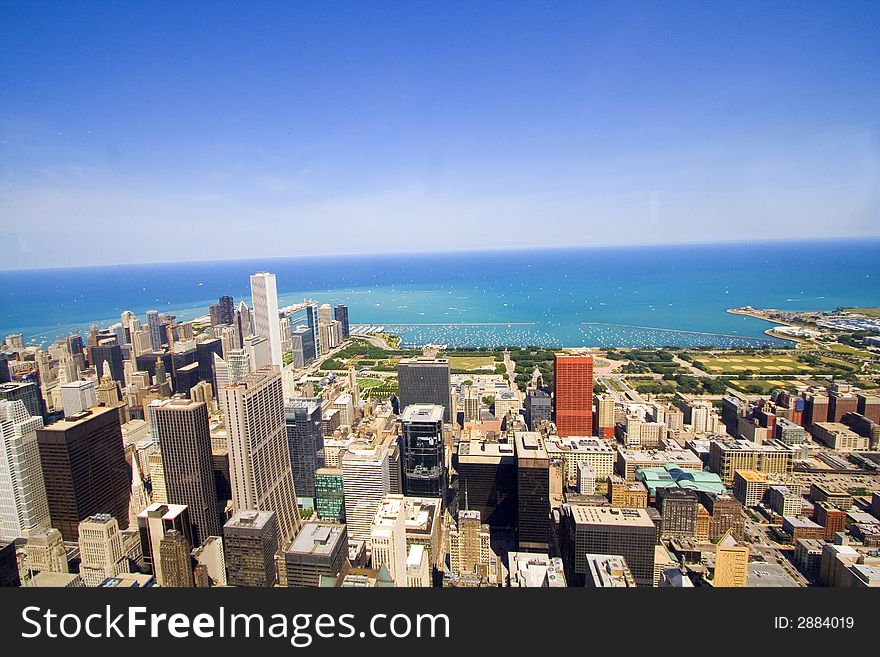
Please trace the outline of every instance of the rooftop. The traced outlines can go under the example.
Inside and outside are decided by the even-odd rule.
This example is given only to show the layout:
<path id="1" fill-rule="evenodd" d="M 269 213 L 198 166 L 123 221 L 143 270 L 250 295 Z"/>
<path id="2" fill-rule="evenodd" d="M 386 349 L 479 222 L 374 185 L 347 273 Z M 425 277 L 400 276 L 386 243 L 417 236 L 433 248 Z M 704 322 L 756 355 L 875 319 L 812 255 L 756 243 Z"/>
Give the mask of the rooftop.
<path id="1" fill-rule="evenodd" d="M 655 525 L 645 509 L 639 508 L 635 509 L 570 505 L 566 505 L 570 512 L 573 519 L 578 526 L 585 525 L 595 525 L 641 527 L 649 527 L 653 529 Z"/>
<path id="2" fill-rule="evenodd" d="M 442 422 L 444 413 L 443 406 L 428 404 L 413 404 L 406 407 L 401 414 L 401 420 L 404 422 Z"/>
<path id="3" fill-rule="evenodd" d="M 285 552 L 325 556 L 330 556 L 345 533 L 345 525 L 337 523 L 331 523 L 305 522 L 291 545 Z"/>

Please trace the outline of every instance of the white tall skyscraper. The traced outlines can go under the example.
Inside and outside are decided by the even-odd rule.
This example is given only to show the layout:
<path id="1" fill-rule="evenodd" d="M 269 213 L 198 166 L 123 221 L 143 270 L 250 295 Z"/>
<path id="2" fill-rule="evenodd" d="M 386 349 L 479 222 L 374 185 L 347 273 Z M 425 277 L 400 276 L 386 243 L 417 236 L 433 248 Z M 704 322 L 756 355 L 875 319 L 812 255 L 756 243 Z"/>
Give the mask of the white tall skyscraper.
<path id="1" fill-rule="evenodd" d="M 251 288 L 254 311 L 254 333 L 268 339 L 272 364 L 281 367 L 283 363 L 283 354 L 281 344 L 281 332 L 278 303 L 276 280 L 275 275 L 265 272 L 260 272 L 250 277 Z"/>
<path id="2" fill-rule="evenodd" d="M 406 515 L 403 496 L 397 495 L 385 497 L 381 502 L 380 506 L 375 515 L 371 528 L 371 552 L 372 564 L 375 569 L 385 564 L 397 587 L 403 587 L 407 586 L 406 575 L 407 558 L 406 529 Z"/>
<path id="3" fill-rule="evenodd" d="M 292 472 L 285 420 L 283 386 L 280 368 L 270 365 L 251 373 L 236 383 L 218 391 L 226 419 L 233 504 L 235 511 L 275 511 L 278 526 L 279 544 L 286 548 L 300 528 L 301 524 Z"/>
<path id="4" fill-rule="evenodd" d="M 0 540 L 10 541 L 25 536 L 29 531 L 50 528 L 50 519 L 36 430 L 43 427 L 43 418 L 29 414 L 22 400 L 10 401 L 0 400 Z"/>
<path id="5" fill-rule="evenodd" d="M 370 447 L 364 444 L 353 444 L 340 457 L 343 474 L 344 503 L 349 539 L 370 541 L 372 523 L 383 498 L 391 490 L 391 475 L 388 448 L 384 445 Z"/>

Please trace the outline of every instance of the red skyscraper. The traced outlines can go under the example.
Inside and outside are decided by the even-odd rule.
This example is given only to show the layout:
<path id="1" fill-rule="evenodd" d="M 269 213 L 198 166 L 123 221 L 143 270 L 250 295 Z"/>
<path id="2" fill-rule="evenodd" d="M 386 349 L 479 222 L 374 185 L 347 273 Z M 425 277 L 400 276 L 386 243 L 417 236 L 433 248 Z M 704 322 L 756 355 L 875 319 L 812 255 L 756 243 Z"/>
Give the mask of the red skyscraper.
<path id="1" fill-rule="evenodd" d="M 591 436 L 593 432 L 593 413 L 592 409 L 593 393 L 593 356 L 569 355 L 557 355 L 555 357 L 554 387 L 555 409 L 555 418 L 558 435 L 562 437 L 575 436 Z"/>

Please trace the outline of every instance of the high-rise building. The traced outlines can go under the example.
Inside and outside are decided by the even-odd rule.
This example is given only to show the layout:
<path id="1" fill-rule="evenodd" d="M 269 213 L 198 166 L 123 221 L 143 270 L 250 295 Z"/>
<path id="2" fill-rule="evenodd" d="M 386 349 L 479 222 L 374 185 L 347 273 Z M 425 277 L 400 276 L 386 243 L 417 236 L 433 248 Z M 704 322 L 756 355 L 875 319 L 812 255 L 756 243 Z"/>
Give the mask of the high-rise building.
<path id="1" fill-rule="evenodd" d="M 465 507 L 479 512 L 483 522 L 494 528 L 514 528 L 516 521 L 518 508 L 517 499 L 517 462 L 513 443 L 490 443 L 475 440 L 468 442 L 460 442 L 453 460 L 454 468 L 458 475 L 460 501 L 467 500 Z"/>
<path id="2" fill-rule="evenodd" d="M 108 513 L 117 519 L 122 530 L 128 528 L 128 515 L 131 486 L 131 469 L 125 458 L 119 412 L 115 407 L 95 407 L 36 430 L 44 480 L 51 483 L 46 490 L 52 523 L 68 541 L 77 541 L 79 522 L 96 513 Z"/>
<path id="3" fill-rule="evenodd" d="M 714 587 L 746 587 L 748 578 L 749 549 L 748 545 L 739 545 L 729 530 L 720 540 L 716 546 L 715 565 L 713 583 Z"/>
<path id="4" fill-rule="evenodd" d="M 123 547 L 123 541 L 117 520 L 108 514 L 97 514 L 82 521 L 79 526 L 79 547 L 81 560 L 79 572 L 86 587 L 97 587 L 106 579 L 128 572 L 128 562 Z"/>
<path id="5" fill-rule="evenodd" d="M 26 382 L 10 382 L 0 384 L 0 400 L 13 401 L 20 400 L 24 403 L 29 415 L 42 417 L 45 421 L 45 412 L 44 403 L 38 385 L 32 381 Z"/>
<path id="6" fill-rule="evenodd" d="M 309 364 L 315 360 L 316 356 L 316 346 L 314 333 L 308 326 L 299 326 L 291 332 L 291 348 L 293 356 L 293 363 L 294 368 L 301 368 Z"/>
<path id="7" fill-rule="evenodd" d="M 443 422 L 444 408 L 438 405 L 418 404 L 405 407 L 401 415 L 401 444 L 403 451 L 404 490 L 407 495 L 445 498 L 446 492 L 446 467 L 443 430 Z"/>
<path id="8" fill-rule="evenodd" d="M 593 360 L 591 356 L 557 354 L 555 357 L 554 382 L 555 417 L 557 432 L 560 437 L 576 436 L 591 436 L 593 432 L 593 415 L 592 410 L 593 392 Z"/>
<path id="9" fill-rule="evenodd" d="M 290 398 L 285 406 L 285 419 L 287 439 L 296 492 L 299 499 L 307 498 L 311 500 L 315 497 L 315 481 L 316 471 L 321 464 L 319 458 L 323 451 L 322 411 L 321 398 Z"/>
<path id="10" fill-rule="evenodd" d="M 160 542 L 159 549 L 159 557 L 161 561 L 162 580 L 159 585 L 168 588 L 193 588 L 194 582 L 191 553 L 192 547 L 186 536 L 179 531 L 173 529 L 166 532 Z"/>
<path id="11" fill-rule="evenodd" d="M 530 552 L 547 552 L 549 548 L 550 532 L 550 461 L 541 435 L 536 432 L 516 432 L 514 440 L 517 468 L 517 542 L 519 551 Z"/>
<path id="12" fill-rule="evenodd" d="M 347 339 L 350 334 L 349 318 L 347 305 L 339 304 L 334 309 L 334 319 L 341 323 L 342 338 Z"/>
<path id="13" fill-rule="evenodd" d="M 371 446 L 360 444 L 353 444 L 341 457 L 343 476 L 345 515 L 350 539 L 369 541 L 372 522 L 383 498 L 391 490 L 391 479 L 389 451 L 385 445 Z"/>
<path id="14" fill-rule="evenodd" d="M 154 310 L 148 310 L 146 315 L 152 347 L 154 351 L 160 351 L 166 342 L 163 329 L 158 311 Z"/>
<path id="15" fill-rule="evenodd" d="M 65 416 L 74 415 L 92 407 L 97 405 L 96 386 L 95 381 L 76 380 L 71 382 L 65 383 L 60 386 L 62 406 Z"/>
<path id="16" fill-rule="evenodd" d="M 526 419 L 529 429 L 534 431 L 539 424 L 543 422 L 552 420 L 552 400 L 550 395 L 543 390 L 528 390 L 524 403 Z"/>
<path id="17" fill-rule="evenodd" d="M 279 535 L 275 512 L 267 511 L 242 510 L 235 514 L 224 526 L 223 531 L 225 558 L 227 569 L 227 581 L 230 586 L 255 587 L 272 587 L 276 582 L 276 554 L 279 549 Z"/>
<path id="18" fill-rule="evenodd" d="M 624 557 L 637 586 L 653 586 L 655 547 L 657 540 L 657 529 L 646 509 L 634 509 L 587 506 L 565 504 L 562 508 L 560 539 L 567 579 L 570 585 L 580 586 L 584 584 L 588 567 L 587 554 L 616 554 Z"/>
<path id="19" fill-rule="evenodd" d="M 292 472 L 285 420 L 283 388 L 281 370 L 275 366 L 267 366 L 248 375 L 235 384 L 220 391 L 227 426 L 233 506 L 238 511 L 252 510 L 273 511 L 276 516 L 278 540 L 286 548 L 300 527 L 301 522 Z"/>
<path id="20" fill-rule="evenodd" d="M 447 423 L 451 422 L 452 412 L 450 378 L 450 369 L 448 359 L 419 358 L 403 359 L 398 362 L 398 377 L 400 408 L 404 409 L 411 405 L 435 405 L 442 406 L 444 410 L 443 421 Z"/>
<path id="21" fill-rule="evenodd" d="M 183 505 L 153 503 L 138 515 L 138 526 L 141 542 L 144 565 L 150 568 L 160 586 L 165 586 L 165 576 L 163 569 L 167 562 L 163 560 L 161 550 L 162 542 L 168 532 L 175 530 L 183 537 L 191 548 L 192 544 L 191 523 L 187 507 Z"/>
<path id="22" fill-rule="evenodd" d="M 270 363 L 279 367 L 283 366 L 283 354 L 281 346 L 281 335 L 276 280 L 275 275 L 265 272 L 260 272 L 250 277 L 251 288 L 254 311 L 254 334 L 267 338 L 269 342 L 270 356 Z"/>
<path id="23" fill-rule="evenodd" d="M 696 493 L 692 490 L 675 487 L 662 487 L 657 489 L 656 494 L 658 506 L 662 516 L 661 533 L 661 538 L 693 538 L 696 533 L 698 501 Z"/>
<path id="24" fill-rule="evenodd" d="M 7 542 L 0 539 L 0 587 L 19 587 L 21 584 L 17 559 L 16 543 L 12 542 Z"/>
<path id="25" fill-rule="evenodd" d="M 187 506 L 192 524 L 192 545 L 197 546 L 210 536 L 219 536 L 221 532 L 221 510 L 218 504 L 213 463 L 208 409 L 206 404 L 178 398 L 167 400 L 155 400 L 148 407 L 153 436 L 158 440 L 162 458 L 167 499 L 169 503 Z"/>
<path id="26" fill-rule="evenodd" d="M 625 558 L 619 555 L 597 554 L 586 554 L 587 567 L 585 575 L 585 586 L 595 588 L 623 588 L 636 586 L 635 580 L 628 566 Z"/>
<path id="27" fill-rule="evenodd" d="M 30 415 L 22 400 L 8 401 L 0 399 L 0 540 L 11 541 L 24 536 L 35 529 L 46 529 L 50 527 L 49 508 L 41 463 L 37 432 L 43 425 L 42 417 Z"/>
<path id="28" fill-rule="evenodd" d="M 121 345 L 115 342 L 103 341 L 95 346 L 90 348 L 89 353 L 92 364 L 96 369 L 97 376 L 99 379 L 105 375 L 105 365 L 109 365 L 110 370 L 109 374 L 113 381 L 120 383 L 124 383 L 124 359 Z"/>
<path id="29" fill-rule="evenodd" d="M 315 511 L 321 520 L 345 522 L 344 487 L 343 469 L 339 468 L 318 468 L 315 474 Z"/>
<path id="30" fill-rule="evenodd" d="M 370 544 L 372 549 L 371 556 L 373 569 L 385 566 L 397 587 L 406 587 L 406 564 L 408 552 L 406 538 L 406 512 L 404 498 L 398 495 L 391 495 L 384 498 L 374 517 L 371 527 Z"/>
<path id="31" fill-rule="evenodd" d="M 613 397 L 608 394 L 601 394 L 596 396 L 595 400 L 596 404 L 597 434 L 602 437 L 608 439 L 613 439 L 616 421 L 615 418 L 615 402 Z"/>
<path id="32" fill-rule="evenodd" d="M 458 512 L 457 523 L 450 525 L 448 541 L 449 545 L 450 571 L 460 578 L 472 578 L 481 586 L 497 584 L 498 570 L 497 559 L 491 549 L 491 531 L 489 525 L 482 523 L 479 511 L 465 509 Z"/>
<path id="33" fill-rule="evenodd" d="M 318 587 L 322 576 L 337 578 L 347 564 L 348 548 L 348 538 L 345 524 L 322 522 L 305 522 L 290 547 L 283 554 L 285 582 L 280 583 L 289 587 Z"/>

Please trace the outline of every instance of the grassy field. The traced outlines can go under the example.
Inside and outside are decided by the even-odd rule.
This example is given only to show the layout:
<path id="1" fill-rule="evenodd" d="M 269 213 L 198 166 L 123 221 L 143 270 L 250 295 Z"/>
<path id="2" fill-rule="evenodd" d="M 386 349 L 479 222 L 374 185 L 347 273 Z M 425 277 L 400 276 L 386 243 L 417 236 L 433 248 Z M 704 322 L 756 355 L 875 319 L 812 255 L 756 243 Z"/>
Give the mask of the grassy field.
<path id="1" fill-rule="evenodd" d="M 801 385 L 805 385 L 803 381 L 791 380 L 757 379 L 752 380 L 733 380 L 729 383 L 734 387 L 744 392 L 750 392 L 759 388 L 761 389 L 757 394 L 767 394 L 774 389 L 784 389 L 789 390 Z"/>
<path id="2" fill-rule="evenodd" d="M 358 385 L 361 390 L 367 390 L 375 387 L 379 387 L 384 384 L 384 380 L 380 379 L 368 378 L 358 378 Z"/>
<path id="3" fill-rule="evenodd" d="M 449 358 L 450 364 L 450 368 L 454 370 L 480 370 L 478 369 L 494 370 L 495 366 L 495 361 L 493 356 L 488 356 L 476 355 L 474 356 L 453 356 Z"/>
<path id="4" fill-rule="evenodd" d="M 701 363 L 706 371 L 713 374 L 739 374 L 749 371 L 759 374 L 792 374 L 809 372 L 814 369 L 810 365 L 801 362 L 794 356 L 782 354 L 768 355 L 756 355 L 694 354 L 694 361 Z"/>
<path id="5" fill-rule="evenodd" d="M 842 311 L 846 313 L 861 314 L 866 316 L 880 318 L 880 308 L 876 307 L 862 308 L 854 307 L 852 308 L 844 308 Z"/>

